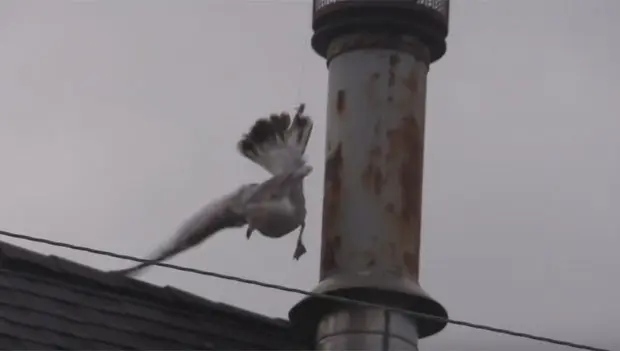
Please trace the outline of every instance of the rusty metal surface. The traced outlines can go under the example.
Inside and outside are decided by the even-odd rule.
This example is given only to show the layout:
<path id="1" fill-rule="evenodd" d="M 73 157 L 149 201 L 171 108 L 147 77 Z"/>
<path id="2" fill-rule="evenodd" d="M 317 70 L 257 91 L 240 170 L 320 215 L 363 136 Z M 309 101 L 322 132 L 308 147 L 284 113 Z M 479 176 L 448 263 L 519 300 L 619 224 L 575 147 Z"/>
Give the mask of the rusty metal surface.
<path id="1" fill-rule="evenodd" d="M 325 177 L 326 181 L 324 187 L 323 212 L 324 213 L 322 225 L 323 225 L 322 256 L 321 262 L 322 270 L 331 271 L 337 268 L 336 255 L 340 250 L 341 246 L 341 238 L 333 228 L 337 228 L 339 224 L 338 221 L 341 215 L 340 211 L 342 207 L 340 203 L 342 196 L 342 181 L 341 177 L 343 164 L 342 147 L 339 143 L 334 149 L 328 139 L 327 144 L 328 155 L 326 159 L 325 172 Z M 324 215 L 327 213 L 331 215 Z"/>
<path id="2" fill-rule="evenodd" d="M 342 36 L 332 41 L 328 47 L 327 52 L 327 60 L 329 65 L 331 60 L 341 54 L 351 51 L 365 49 L 389 49 L 413 55 L 427 66 L 430 62 L 430 52 L 423 42 L 414 37 L 363 33 L 355 33 Z"/>
<path id="3" fill-rule="evenodd" d="M 419 267 L 420 226 L 424 138 L 424 124 L 427 64 L 411 55 L 391 50 L 358 50 L 342 54 L 330 64 L 327 151 L 324 198 L 323 245 L 321 280 L 335 274 L 356 274 L 378 271 L 395 279 L 411 279 L 417 282 Z"/>
<path id="4" fill-rule="evenodd" d="M 324 186 L 320 283 L 312 292 L 351 298 L 446 318 L 448 311 L 424 291 L 419 284 L 419 265 L 426 92 L 426 82 L 429 65 L 428 50 L 417 39 L 348 34 L 331 41 L 332 56 L 329 65 L 325 179 Z M 361 349 L 389 349 L 379 345 L 373 325 L 377 317 L 370 312 L 363 317 L 363 307 L 308 296 L 289 311 L 289 317 L 296 331 L 316 340 L 318 349 L 329 350 L 346 349 L 357 345 Z M 439 332 L 446 326 L 445 322 L 423 319 L 408 321 L 399 322 L 400 328 L 416 328 L 415 338 L 423 338 Z M 394 348 L 411 349 L 410 342 Z M 366 325 L 358 321 L 367 318 Z"/>
<path id="5" fill-rule="evenodd" d="M 398 314 L 379 309 L 369 308 L 349 307 L 337 311 L 329 315 L 322 320 L 318 327 L 316 346 L 316 350 L 402 350 L 417 351 L 418 334 L 415 321 Z"/>

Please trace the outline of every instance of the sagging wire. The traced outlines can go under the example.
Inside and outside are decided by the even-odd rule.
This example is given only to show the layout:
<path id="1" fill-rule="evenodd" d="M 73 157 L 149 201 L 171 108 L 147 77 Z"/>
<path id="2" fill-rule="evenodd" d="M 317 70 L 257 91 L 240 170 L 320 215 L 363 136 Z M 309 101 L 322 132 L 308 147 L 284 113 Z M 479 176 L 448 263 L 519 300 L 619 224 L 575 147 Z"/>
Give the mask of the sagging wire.
<path id="1" fill-rule="evenodd" d="M 159 262 L 152 262 L 154 266 L 159 266 L 181 271 L 187 272 L 250 285 L 258 286 L 270 289 L 294 293 L 306 296 L 320 298 L 342 303 L 353 304 L 358 306 L 382 309 L 387 311 L 400 313 L 406 315 L 416 318 L 429 320 L 468 327 L 473 329 L 484 330 L 500 334 L 508 335 L 582 350 L 597 351 L 612 351 L 610 350 L 587 345 L 574 343 L 567 341 L 504 329 L 491 326 L 435 316 L 374 303 L 337 296 L 324 294 L 320 294 L 281 285 L 209 271 Z M 17 239 L 40 243 L 85 252 L 137 262 L 151 262 L 148 260 L 131 256 L 93 248 L 25 235 L 0 230 L 0 235 Z"/>

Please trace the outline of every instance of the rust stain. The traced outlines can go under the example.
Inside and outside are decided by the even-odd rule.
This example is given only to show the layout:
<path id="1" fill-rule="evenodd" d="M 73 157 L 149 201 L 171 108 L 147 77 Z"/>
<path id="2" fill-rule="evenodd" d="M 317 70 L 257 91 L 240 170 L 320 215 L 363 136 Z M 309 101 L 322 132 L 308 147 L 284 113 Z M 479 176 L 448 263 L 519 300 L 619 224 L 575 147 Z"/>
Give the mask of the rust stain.
<path id="1" fill-rule="evenodd" d="M 325 278 L 328 274 L 338 267 L 338 264 L 336 258 L 341 246 L 341 239 L 339 235 L 328 240 L 327 238 L 323 241 L 321 269 L 321 279 Z"/>
<path id="2" fill-rule="evenodd" d="M 375 266 L 376 265 L 376 261 L 374 252 L 373 250 L 369 250 L 364 252 L 363 256 L 366 262 L 366 268 L 371 268 Z"/>
<path id="3" fill-rule="evenodd" d="M 373 176 L 373 188 L 376 194 L 378 195 L 381 193 L 382 189 L 384 183 L 382 174 L 380 170 L 376 172 L 375 172 Z"/>
<path id="4" fill-rule="evenodd" d="M 400 208 L 393 209 L 398 225 L 400 246 L 407 252 L 414 250 L 418 254 L 420 235 L 423 162 L 423 130 L 411 113 L 403 118 L 400 126 L 387 132 L 388 144 L 388 151 L 386 155 L 387 162 L 395 167 L 400 187 Z M 417 277 L 418 271 L 417 256 L 403 257 L 403 261 L 409 274 Z"/>
<path id="5" fill-rule="evenodd" d="M 377 137 L 379 136 L 380 126 L 380 119 L 378 119 L 375 124 L 373 128 L 373 132 L 375 137 Z"/>
<path id="6" fill-rule="evenodd" d="M 380 77 L 380 73 L 376 72 L 372 74 L 371 75 L 368 83 L 367 90 L 367 99 L 372 102 L 374 102 L 377 100 L 376 93 L 377 87 L 376 89 L 377 83 Z"/>
<path id="7" fill-rule="evenodd" d="M 416 280 L 418 279 L 419 269 L 419 259 L 415 253 L 409 252 L 405 252 L 403 255 L 403 260 L 408 273 L 412 275 Z"/>
<path id="8" fill-rule="evenodd" d="M 342 145 L 339 143 L 334 151 L 330 155 L 326 161 L 325 170 L 325 187 L 323 203 L 323 226 L 322 230 L 323 238 L 323 242 L 321 264 L 321 280 L 328 273 L 333 270 L 338 268 L 338 264 L 336 258 L 339 251 L 341 242 L 339 223 L 341 206 L 342 188 L 342 168 L 343 164 L 342 149 Z"/>
<path id="9" fill-rule="evenodd" d="M 395 76 L 395 71 L 397 66 L 400 62 L 400 56 L 396 54 L 392 54 L 389 58 L 388 82 L 388 87 L 393 87 L 395 84 L 396 79 Z"/>
<path id="10" fill-rule="evenodd" d="M 375 266 L 376 266 L 376 260 L 373 258 L 372 258 L 368 261 L 367 266 L 367 268 L 371 268 Z"/>
<path id="11" fill-rule="evenodd" d="M 401 165 L 400 172 L 400 181 L 402 189 L 402 193 L 401 202 L 402 206 L 401 211 L 401 220 L 405 223 L 416 226 L 418 228 L 411 228 L 419 231 L 419 220 L 421 208 L 422 169 L 423 165 L 423 137 L 415 119 L 411 116 L 403 120 L 403 124 L 401 128 L 400 143 L 404 152 L 408 152 L 409 154 Z"/>
<path id="12" fill-rule="evenodd" d="M 337 93 L 337 97 L 336 106 L 337 112 L 340 117 L 344 117 L 344 113 L 346 109 L 345 92 L 344 90 L 340 89 Z"/>
<path id="13" fill-rule="evenodd" d="M 394 99 L 390 88 L 394 87 L 396 80 L 396 74 L 395 72 L 396 68 L 400 61 L 400 57 L 396 54 L 392 54 L 389 58 L 388 81 L 388 90 L 389 92 L 387 97 L 387 101 L 392 103 Z"/>
<path id="14" fill-rule="evenodd" d="M 409 73 L 407 77 L 403 80 L 403 84 L 412 94 L 416 94 L 418 91 L 418 75 L 416 67 L 414 67 Z"/>
<path id="15" fill-rule="evenodd" d="M 396 244 L 394 243 L 389 243 L 389 252 L 391 257 L 396 257 L 397 252 L 396 248 Z"/>
<path id="16" fill-rule="evenodd" d="M 381 167 L 380 163 L 382 158 L 382 151 L 378 146 L 374 146 L 369 153 L 369 157 L 368 162 L 362 173 L 362 181 L 364 185 L 368 188 L 376 195 L 380 195 L 382 191 L 385 181 Z"/>

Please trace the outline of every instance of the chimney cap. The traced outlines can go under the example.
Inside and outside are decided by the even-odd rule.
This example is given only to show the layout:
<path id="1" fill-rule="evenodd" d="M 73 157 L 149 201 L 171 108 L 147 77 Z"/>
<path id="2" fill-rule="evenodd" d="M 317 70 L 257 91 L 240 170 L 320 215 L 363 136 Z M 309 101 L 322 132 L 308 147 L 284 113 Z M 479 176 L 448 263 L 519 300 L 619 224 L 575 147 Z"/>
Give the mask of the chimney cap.
<path id="1" fill-rule="evenodd" d="M 327 48 L 332 40 L 344 34 L 355 32 L 369 32 L 380 33 L 384 32 L 415 37 L 423 41 L 430 50 L 432 63 L 445 55 L 449 18 L 449 0 L 313 0 L 312 26 L 314 33 L 312 40 L 312 46 L 319 55 L 326 57 Z"/>

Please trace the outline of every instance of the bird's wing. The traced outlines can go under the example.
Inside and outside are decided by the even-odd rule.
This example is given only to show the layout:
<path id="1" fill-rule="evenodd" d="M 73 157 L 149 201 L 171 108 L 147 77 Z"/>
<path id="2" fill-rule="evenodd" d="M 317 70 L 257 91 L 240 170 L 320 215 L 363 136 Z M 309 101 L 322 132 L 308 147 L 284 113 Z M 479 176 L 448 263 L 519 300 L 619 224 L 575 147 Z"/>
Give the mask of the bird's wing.
<path id="1" fill-rule="evenodd" d="M 201 243 L 222 229 L 244 226 L 246 222 L 243 212 L 243 205 L 247 199 L 253 192 L 256 186 L 255 184 L 246 185 L 231 193 L 208 204 L 183 223 L 177 231 L 175 235 L 168 244 L 160 248 L 160 250 L 151 255 L 147 262 L 141 263 L 129 268 L 116 271 L 114 273 L 126 275 L 135 275 L 140 271 L 152 265 L 166 260 Z"/>
<path id="2" fill-rule="evenodd" d="M 284 112 L 279 115 L 273 114 L 268 118 L 258 119 L 247 134 L 238 142 L 238 149 L 242 155 L 264 168 L 273 175 L 281 174 L 299 167 L 305 163 L 304 158 L 306 147 L 311 135 L 313 123 L 310 117 L 303 115 L 304 105 L 301 103 L 292 122 L 288 113 Z"/>

